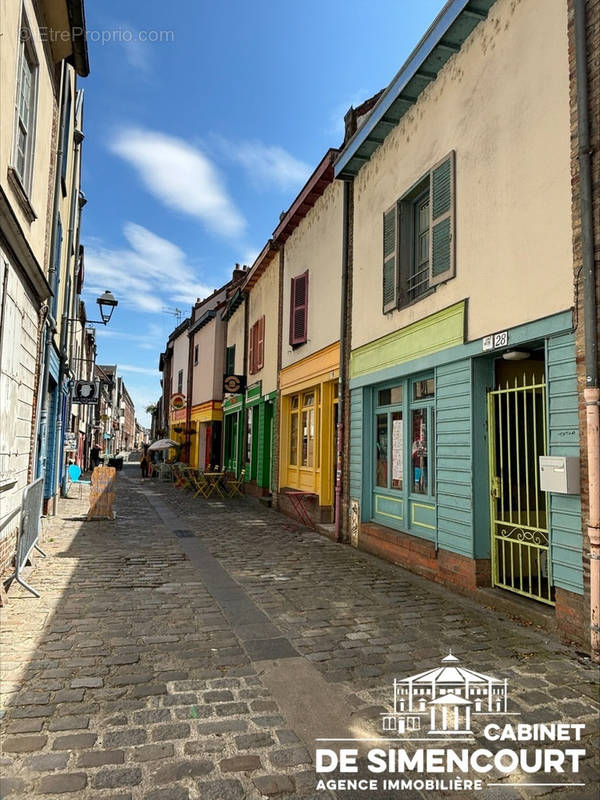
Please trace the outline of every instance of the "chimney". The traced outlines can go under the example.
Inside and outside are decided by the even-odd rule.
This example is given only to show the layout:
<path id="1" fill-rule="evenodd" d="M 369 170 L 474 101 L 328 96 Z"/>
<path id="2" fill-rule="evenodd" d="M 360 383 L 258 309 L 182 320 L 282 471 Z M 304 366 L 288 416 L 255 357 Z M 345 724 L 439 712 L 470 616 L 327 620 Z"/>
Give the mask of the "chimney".
<path id="1" fill-rule="evenodd" d="M 237 262 L 233 271 L 232 279 L 234 283 L 238 282 L 244 277 L 245 273 L 245 269 Z"/>

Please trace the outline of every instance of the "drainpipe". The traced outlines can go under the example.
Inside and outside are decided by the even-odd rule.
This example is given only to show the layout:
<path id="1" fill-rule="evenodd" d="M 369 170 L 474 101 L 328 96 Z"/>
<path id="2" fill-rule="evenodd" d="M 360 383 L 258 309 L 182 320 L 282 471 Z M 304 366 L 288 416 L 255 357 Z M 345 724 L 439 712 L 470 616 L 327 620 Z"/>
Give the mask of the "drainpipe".
<path id="1" fill-rule="evenodd" d="M 194 361 L 193 357 L 195 333 L 191 333 L 188 329 L 188 364 L 187 368 L 186 403 L 185 432 L 185 445 L 184 460 L 191 465 L 191 415 L 193 388 L 193 375 Z M 194 323 L 194 308 L 192 308 L 190 329 Z"/>
<path id="2" fill-rule="evenodd" d="M 57 409 L 56 432 L 56 450 L 55 493 L 64 487 L 62 482 L 64 463 L 63 431 L 70 423 L 71 397 L 62 397 L 62 383 L 71 366 L 70 360 L 71 354 L 68 350 L 70 317 L 72 301 L 71 292 L 76 293 L 75 277 L 76 268 L 71 276 L 71 263 L 75 233 L 75 227 L 79 198 L 77 186 L 80 164 L 80 154 L 82 138 L 73 136 L 73 163 L 70 188 L 71 196 L 65 267 L 67 275 L 64 296 L 60 338 L 60 364 L 58 390 L 61 394 L 61 402 Z M 74 123 L 76 122 L 75 103 L 72 102 Z M 76 252 L 75 256 L 75 265 L 80 255 Z M 65 150 L 69 143 L 64 142 Z M 56 504 L 54 504 L 54 513 L 56 513 Z"/>
<path id="3" fill-rule="evenodd" d="M 238 456 L 238 460 L 237 478 L 241 474 L 241 470 L 246 468 L 245 460 L 247 437 L 246 404 L 246 387 L 242 395 L 242 403 L 240 413 L 240 420 L 238 426 L 238 435 L 240 439 L 237 450 Z M 250 373 L 248 361 L 249 341 L 249 295 L 247 292 L 244 298 L 244 336 L 243 355 L 242 374 L 247 377 Z M 249 473 L 247 473 L 245 478 L 249 479 Z"/>
<path id="4" fill-rule="evenodd" d="M 39 414 L 38 431 L 36 438 L 36 464 L 35 477 L 39 477 L 44 473 L 46 468 L 48 443 L 47 438 L 47 428 L 49 413 L 50 399 L 48 391 L 49 381 L 49 368 L 53 339 L 56 329 L 56 321 L 52 313 L 52 299 L 49 299 L 45 330 L 45 338 L 40 395 L 41 409 Z M 66 113 L 66 105 L 64 101 L 66 79 L 67 73 L 66 62 L 62 61 L 60 89 L 59 97 L 61 110 L 60 115 L 58 145 L 56 154 L 54 192 L 48 278 L 48 284 L 54 289 L 54 282 L 58 267 L 55 261 L 56 240 L 58 231 L 58 219 L 59 203 L 61 195 L 61 179 Z"/>
<path id="5" fill-rule="evenodd" d="M 336 459 L 335 508 L 335 542 L 341 542 L 343 535 L 342 511 L 344 418 L 345 411 L 344 400 L 344 390 L 347 382 L 346 369 L 346 347 L 349 346 L 346 319 L 348 300 L 348 264 L 350 225 L 350 217 L 349 219 L 351 183 L 346 180 L 343 184 L 343 220 L 342 243 L 342 277 L 340 323 L 340 356 L 338 398 L 338 413 Z"/>
<path id="6" fill-rule="evenodd" d="M 598 362 L 596 280 L 594 257 L 593 209 L 587 63 L 586 24 L 586 0 L 575 0 L 574 16 L 578 131 L 578 148 L 582 257 L 584 330 L 586 379 L 584 397 L 586 408 L 586 423 L 588 462 L 589 515 L 587 526 L 590 550 L 590 623 L 591 653 L 593 660 L 600 661 L 600 435 L 599 431 L 600 391 L 598 383 Z"/>

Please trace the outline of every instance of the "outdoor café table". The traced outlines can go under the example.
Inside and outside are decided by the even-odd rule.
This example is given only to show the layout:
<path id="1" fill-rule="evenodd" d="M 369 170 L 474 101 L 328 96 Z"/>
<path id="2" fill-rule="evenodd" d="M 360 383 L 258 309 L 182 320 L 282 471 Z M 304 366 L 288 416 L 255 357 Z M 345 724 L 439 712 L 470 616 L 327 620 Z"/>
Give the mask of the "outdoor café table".
<path id="1" fill-rule="evenodd" d="M 314 525 L 304 504 L 304 498 L 314 497 L 314 493 L 301 491 L 286 491 L 285 493 L 289 498 L 294 509 L 297 517 L 300 522 L 310 528 L 314 528 Z"/>
<path id="2" fill-rule="evenodd" d="M 223 472 L 204 472 L 203 474 L 207 483 L 206 498 L 211 497 L 215 492 L 223 498 L 225 497 L 223 490 L 223 481 L 225 476 Z"/>

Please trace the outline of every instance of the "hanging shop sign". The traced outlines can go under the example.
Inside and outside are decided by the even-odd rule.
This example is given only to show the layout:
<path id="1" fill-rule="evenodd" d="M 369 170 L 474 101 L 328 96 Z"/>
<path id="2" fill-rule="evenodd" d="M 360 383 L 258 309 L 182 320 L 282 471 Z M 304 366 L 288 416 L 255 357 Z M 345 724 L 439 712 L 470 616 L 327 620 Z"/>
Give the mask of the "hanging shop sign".
<path id="1" fill-rule="evenodd" d="M 99 384 L 94 381 L 88 381 L 81 380 L 73 382 L 72 399 L 74 403 L 83 404 L 97 404 L 99 397 Z"/>
<path id="2" fill-rule="evenodd" d="M 185 395 L 181 393 L 177 393 L 171 396 L 171 408 L 174 410 L 179 410 L 185 407 L 186 401 Z"/>
<path id="3" fill-rule="evenodd" d="M 240 394 L 244 392 L 246 387 L 246 377 L 243 375 L 233 375 L 224 375 L 223 388 L 224 393 L 235 394 Z"/>
<path id="4" fill-rule="evenodd" d="M 64 449 L 68 452 L 77 450 L 77 441 L 78 437 L 77 433 L 66 433 L 64 440 Z"/>

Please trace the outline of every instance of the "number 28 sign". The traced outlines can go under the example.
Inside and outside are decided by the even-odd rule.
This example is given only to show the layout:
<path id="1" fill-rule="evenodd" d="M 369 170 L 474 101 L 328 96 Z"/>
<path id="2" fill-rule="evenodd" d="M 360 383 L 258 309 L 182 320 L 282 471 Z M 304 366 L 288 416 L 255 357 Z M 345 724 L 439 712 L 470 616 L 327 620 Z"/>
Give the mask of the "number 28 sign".
<path id="1" fill-rule="evenodd" d="M 483 338 L 483 351 L 487 351 L 502 348 L 508 346 L 508 331 L 497 333 Z"/>

